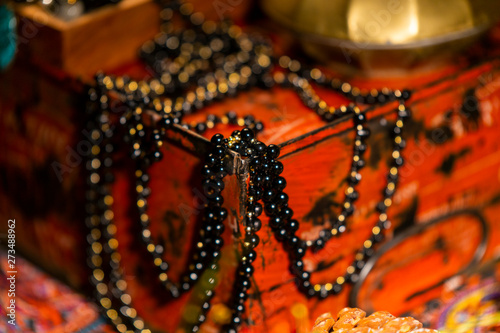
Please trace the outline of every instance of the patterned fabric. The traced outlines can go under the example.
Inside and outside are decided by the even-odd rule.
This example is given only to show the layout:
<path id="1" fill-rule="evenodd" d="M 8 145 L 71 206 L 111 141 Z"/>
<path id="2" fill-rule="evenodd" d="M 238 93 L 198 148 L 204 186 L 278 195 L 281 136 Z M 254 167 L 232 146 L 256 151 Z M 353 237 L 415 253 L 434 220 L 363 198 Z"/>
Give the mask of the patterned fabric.
<path id="1" fill-rule="evenodd" d="M 89 302 L 81 295 L 44 273 L 22 258 L 16 255 L 16 270 L 17 270 L 15 287 L 16 323 L 15 327 L 7 322 L 6 306 L 10 300 L 8 293 L 9 286 L 7 278 L 7 255 L 4 250 L 0 250 L 0 332 L 20 332 L 24 333 L 37 332 L 63 333 L 78 332 L 83 333 L 100 332 L 114 332 L 105 323 L 103 318 L 99 314 L 95 305 Z"/>
<path id="2" fill-rule="evenodd" d="M 495 262 L 491 262 L 485 267 L 476 269 L 472 275 L 458 275 L 446 281 L 440 296 L 415 309 L 409 315 L 415 316 L 425 324 L 431 327 L 439 329 L 443 333 L 457 333 L 461 332 L 474 333 L 500 332 L 500 261 Z"/>

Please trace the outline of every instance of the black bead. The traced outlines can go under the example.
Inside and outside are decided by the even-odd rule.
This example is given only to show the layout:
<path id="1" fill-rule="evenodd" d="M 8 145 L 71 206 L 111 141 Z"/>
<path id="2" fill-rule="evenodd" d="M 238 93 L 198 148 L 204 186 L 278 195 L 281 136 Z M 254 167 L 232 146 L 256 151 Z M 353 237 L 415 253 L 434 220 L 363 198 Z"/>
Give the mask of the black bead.
<path id="1" fill-rule="evenodd" d="M 221 179 L 217 179 L 213 181 L 216 186 L 221 190 L 223 190 L 225 187 L 225 185 L 224 181 L 221 180 Z"/>
<path id="2" fill-rule="evenodd" d="M 282 208 L 279 212 L 280 217 L 281 217 L 285 220 L 292 218 L 294 213 L 292 209 L 288 207 L 284 207 L 286 208 Z"/>
<path id="3" fill-rule="evenodd" d="M 273 200 L 276 196 L 276 192 L 273 190 L 265 190 L 263 194 L 263 199 L 265 202 L 269 202 Z"/>
<path id="4" fill-rule="evenodd" d="M 323 114 L 322 115 L 322 116 L 325 122 L 330 122 L 336 119 L 336 115 L 328 112 L 327 112 Z M 319 112 L 317 113 L 321 115 L 321 113 Z"/>
<path id="5" fill-rule="evenodd" d="M 363 168 L 366 164 L 366 162 L 364 160 L 360 158 L 357 162 L 354 162 L 355 166 L 358 170 Z"/>
<path id="6" fill-rule="evenodd" d="M 282 162 L 276 161 L 271 165 L 271 172 L 276 175 L 278 175 L 282 173 L 284 169 Z"/>
<path id="7" fill-rule="evenodd" d="M 260 203 L 256 203 L 254 207 L 254 215 L 258 217 L 259 216 L 262 214 L 263 208 L 261 204 Z"/>
<path id="8" fill-rule="evenodd" d="M 260 167 L 263 162 L 263 160 L 258 156 L 252 156 L 250 159 L 249 163 L 249 167 L 252 169 L 256 170 Z"/>
<path id="9" fill-rule="evenodd" d="M 237 288 L 243 290 L 247 290 L 250 288 L 251 284 L 250 279 L 247 277 L 242 276 L 238 276 L 235 284 Z"/>
<path id="10" fill-rule="evenodd" d="M 324 246 L 325 245 L 324 242 L 321 238 L 319 238 L 315 240 L 313 244 L 313 250 L 316 251 L 322 249 Z"/>
<path id="11" fill-rule="evenodd" d="M 266 145 L 263 143 L 259 141 L 255 143 L 254 142 L 253 148 L 254 146 L 255 151 L 260 154 L 264 153 L 266 150 Z"/>
<path id="12" fill-rule="evenodd" d="M 215 196 L 212 200 L 216 203 L 220 205 L 222 205 L 224 201 L 224 198 L 220 195 L 216 195 L 218 196 Z"/>
<path id="13" fill-rule="evenodd" d="M 286 178 L 280 177 L 275 178 L 273 181 L 273 189 L 274 187 L 277 191 L 281 191 L 286 187 L 287 183 L 285 179 Z"/>
<path id="14" fill-rule="evenodd" d="M 297 236 L 292 233 L 292 235 L 291 233 L 287 239 L 287 246 L 291 247 L 289 248 L 294 248 L 297 246 L 302 244 L 302 245 L 305 245 L 305 242 L 304 244 L 303 243 Z"/>
<path id="15" fill-rule="evenodd" d="M 252 220 L 252 224 L 255 231 L 259 231 L 260 230 L 262 226 L 262 222 L 257 218 L 253 218 Z"/>
<path id="16" fill-rule="evenodd" d="M 209 208 L 205 209 L 204 215 L 207 220 L 211 221 L 215 219 L 218 214 L 217 207 L 213 207 L 212 209 Z"/>
<path id="17" fill-rule="evenodd" d="M 195 127 L 196 132 L 197 132 L 201 134 L 205 132 L 207 128 L 206 124 L 204 123 L 198 123 Z"/>
<path id="18" fill-rule="evenodd" d="M 219 217 L 220 221 L 222 221 L 227 217 L 228 213 L 227 209 L 222 207 L 221 206 L 219 213 Z"/>
<path id="19" fill-rule="evenodd" d="M 346 196 L 351 202 L 356 201 L 359 197 L 359 193 L 356 191 L 354 191 L 346 195 Z"/>
<path id="20" fill-rule="evenodd" d="M 251 249 L 252 248 L 255 248 L 259 243 L 260 239 L 258 235 L 254 234 L 253 234 L 250 236 L 245 237 L 245 242 L 250 244 Z"/>
<path id="21" fill-rule="evenodd" d="M 285 227 L 289 233 L 293 233 L 297 231 L 299 227 L 299 222 L 296 220 L 290 220 L 286 223 Z"/>
<path id="22" fill-rule="evenodd" d="M 209 165 L 207 164 L 208 165 L 204 165 L 202 169 L 202 176 L 207 177 L 209 177 L 213 175 L 212 171 Z"/>
<path id="23" fill-rule="evenodd" d="M 404 121 L 406 119 L 411 118 L 411 110 L 407 108 L 403 111 L 398 110 L 398 117 L 402 119 Z"/>
<path id="24" fill-rule="evenodd" d="M 256 252 L 252 250 L 253 251 L 250 251 L 247 255 L 247 257 L 250 261 L 251 262 L 255 261 L 256 257 L 257 259 L 257 254 Z"/>
<path id="25" fill-rule="evenodd" d="M 204 192 L 204 194 L 211 198 L 219 194 L 222 190 L 217 184 L 215 181 L 211 181 L 210 179 L 205 179 L 202 184 Z M 217 181 L 221 182 L 220 180 Z"/>
<path id="26" fill-rule="evenodd" d="M 260 200 L 262 198 L 263 194 L 261 190 L 257 188 L 250 189 L 250 186 L 249 188 L 248 195 L 254 197 L 254 200 Z"/>
<path id="27" fill-rule="evenodd" d="M 267 175 L 264 175 L 262 179 L 262 184 L 263 182 L 264 187 L 268 188 L 272 188 L 272 180 L 273 178 L 269 175 L 265 174 Z"/>
<path id="28" fill-rule="evenodd" d="M 386 187 L 383 191 L 383 193 L 382 193 L 384 197 L 389 198 L 393 196 L 394 192 L 394 190 L 392 190 L 392 191 L 387 188 Z"/>
<path id="29" fill-rule="evenodd" d="M 209 155 L 206 160 L 207 165 L 212 166 L 216 165 L 220 160 L 220 159 L 216 157 L 212 154 L 209 154 Z"/>
<path id="30" fill-rule="evenodd" d="M 374 249 L 372 248 L 364 248 L 363 250 L 363 254 L 368 258 L 372 256 L 373 256 L 374 252 Z"/>
<path id="31" fill-rule="evenodd" d="M 143 185 L 149 183 L 150 178 L 148 174 L 147 173 L 143 173 L 139 179 L 143 184 Z"/>
<path id="32" fill-rule="evenodd" d="M 279 209 L 277 204 L 271 202 L 265 205 L 265 211 L 268 215 L 273 216 L 277 213 L 278 213 L 278 209 Z"/>
<path id="33" fill-rule="evenodd" d="M 386 97 L 385 94 L 381 93 L 379 93 L 377 97 L 378 102 L 381 103 L 385 103 L 387 99 L 387 95 Z"/>
<path id="34" fill-rule="evenodd" d="M 354 211 L 354 208 L 352 204 L 348 207 L 350 208 L 344 208 L 342 211 L 343 215 L 345 215 L 347 217 L 352 215 Z"/>
<path id="35" fill-rule="evenodd" d="M 134 159 L 136 159 L 140 157 L 142 153 L 142 150 L 138 149 L 134 149 L 131 154 L 131 158 Z"/>
<path id="36" fill-rule="evenodd" d="M 221 134 L 216 134 L 211 138 L 211 142 L 216 145 L 222 145 L 224 142 L 224 136 Z"/>
<path id="37" fill-rule="evenodd" d="M 234 130 L 231 135 L 233 137 L 238 137 L 236 136 L 240 137 L 241 135 L 241 131 L 238 130 Z"/>
<path id="38" fill-rule="evenodd" d="M 244 118 L 244 122 L 246 126 L 250 126 L 255 120 L 253 116 L 251 115 L 246 115 Z"/>
<path id="39" fill-rule="evenodd" d="M 239 316 L 234 316 L 231 321 L 231 324 L 235 326 L 236 327 L 238 327 L 241 323 L 242 320 L 241 319 Z M 237 331 L 238 330 L 233 331 L 236 333 Z M 230 332 L 232 333 L 232 331 L 228 331 Z"/>
<path id="40" fill-rule="evenodd" d="M 384 239 L 384 235 L 382 233 L 378 233 L 380 234 L 374 235 L 372 236 L 371 239 L 374 244 L 377 243 L 379 243 L 383 241 Z"/>
<path id="41" fill-rule="evenodd" d="M 214 167 L 213 172 L 218 176 L 216 177 L 222 178 L 226 176 L 227 175 L 227 171 L 226 171 L 224 166 Z"/>
<path id="42" fill-rule="evenodd" d="M 219 223 L 215 225 L 214 230 L 215 230 L 217 235 L 221 235 L 224 232 L 225 228 L 224 224 L 223 223 Z"/>
<path id="43" fill-rule="evenodd" d="M 362 269 L 364 267 L 365 263 L 363 260 L 356 260 L 354 263 L 354 267 L 357 269 Z"/>
<path id="44" fill-rule="evenodd" d="M 236 296 L 237 302 L 241 304 L 244 303 L 247 298 L 248 298 L 248 294 L 246 292 L 242 291 L 236 294 Z"/>
<path id="45" fill-rule="evenodd" d="M 231 112 L 226 113 L 226 115 L 228 119 L 230 124 L 236 124 L 237 122 L 237 114 L 233 111 L 229 111 Z"/>
<path id="46" fill-rule="evenodd" d="M 355 114 L 353 119 L 354 119 L 355 124 L 364 124 L 366 121 L 366 117 L 364 113 L 357 113 L 359 114 Z"/>
<path id="47" fill-rule="evenodd" d="M 402 129 L 399 127 L 395 126 L 392 130 L 392 135 L 395 136 L 400 136 L 402 132 Z"/>
<path id="48" fill-rule="evenodd" d="M 298 278 L 303 281 L 309 281 L 310 279 L 310 273 L 306 271 L 302 272 L 302 274 L 298 275 Z"/>
<path id="49" fill-rule="evenodd" d="M 368 128 L 364 128 L 361 130 L 357 130 L 357 136 L 361 138 L 362 139 L 364 139 L 370 136 L 370 130 Z"/>
<path id="50" fill-rule="evenodd" d="M 259 121 L 255 123 L 254 127 L 256 132 L 260 132 L 263 131 L 264 127 L 263 123 Z"/>
<path id="51" fill-rule="evenodd" d="M 245 149 L 243 153 L 243 156 L 247 157 L 250 156 L 254 155 L 254 149 L 249 147 L 245 148 Z"/>
<path id="52" fill-rule="evenodd" d="M 277 216 L 278 217 L 272 217 L 269 219 L 269 223 L 270 227 L 274 229 L 277 228 L 283 227 L 284 223 L 284 222 L 281 218 Z"/>
<path id="53" fill-rule="evenodd" d="M 215 157 L 222 158 L 226 153 L 226 148 L 221 145 L 216 145 L 213 150 L 212 153 Z"/>
<path id="54" fill-rule="evenodd" d="M 411 98 L 411 91 L 409 90 L 403 90 L 402 93 L 402 99 L 407 100 Z"/>
<path id="55" fill-rule="evenodd" d="M 237 152 L 240 153 L 241 153 L 241 144 L 239 143 L 234 143 L 232 149 Z"/>
<path id="56" fill-rule="evenodd" d="M 252 265 L 248 264 L 245 264 L 240 267 L 239 274 L 244 277 L 250 278 L 252 275 L 254 271 L 254 269 Z"/>
<path id="57" fill-rule="evenodd" d="M 159 122 L 164 128 L 168 129 L 172 126 L 174 122 L 172 118 L 170 117 L 165 117 Z"/>
<path id="58" fill-rule="evenodd" d="M 293 261 L 290 268 L 292 273 L 297 276 L 301 275 L 304 270 L 304 265 L 302 260 L 296 260 L 294 261 Z"/>
<path id="59" fill-rule="evenodd" d="M 260 169 L 260 164 L 256 165 L 255 166 L 255 167 L 249 169 L 250 180 L 253 184 L 254 185 L 261 185 L 262 181 L 263 183 L 264 175 Z"/>
<path id="60" fill-rule="evenodd" d="M 333 235 L 331 233 L 330 229 L 328 228 L 321 230 L 319 234 L 319 237 L 325 241 L 325 242 L 331 239 Z"/>
<path id="61" fill-rule="evenodd" d="M 245 311 L 245 307 L 244 304 L 238 304 L 234 309 L 235 313 L 237 313 L 239 315 Z"/>
<path id="62" fill-rule="evenodd" d="M 212 122 L 216 124 L 217 123 L 220 121 L 219 117 L 215 115 L 211 114 L 209 115 L 208 115 L 206 119 L 207 119 L 207 122 Z"/>
<path id="63" fill-rule="evenodd" d="M 293 254 L 295 258 L 296 259 L 300 259 L 305 255 L 306 249 L 305 245 L 303 244 L 298 244 L 293 250 Z"/>
<path id="64" fill-rule="evenodd" d="M 275 198 L 275 201 L 279 206 L 283 206 L 287 204 L 289 198 L 287 194 L 283 192 L 279 193 L 278 193 Z"/>
<path id="65" fill-rule="evenodd" d="M 266 152 L 267 156 L 271 157 L 271 158 L 275 159 L 279 156 L 280 152 L 280 148 L 277 146 L 273 144 L 272 144 L 267 147 L 267 151 Z"/>
<path id="66" fill-rule="evenodd" d="M 404 161 L 402 157 L 399 157 L 393 160 L 393 165 L 397 167 L 401 167 L 404 163 Z"/>
<path id="67" fill-rule="evenodd" d="M 354 148 L 355 155 L 356 154 L 361 154 L 365 152 L 367 148 L 366 144 L 359 144 L 361 145 L 356 145 Z"/>
<path id="68" fill-rule="evenodd" d="M 276 231 L 275 233 L 275 237 L 280 241 L 284 241 L 287 237 L 287 233 L 285 229 L 278 229 L 277 233 Z"/>
<path id="69" fill-rule="evenodd" d="M 350 176 L 348 179 L 349 184 L 352 185 L 357 185 L 361 179 L 362 178 L 361 174 L 357 173 L 356 174 L 355 176 Z"/>
<path id="70" fill-rule="evenodd" d="M 343 285 L 340 285 L 336 283 L 335 283 L 332 289 L 333 293 L 333 294 L 337 294 L 341 292 L 343 287 L 341 286 Z"/>

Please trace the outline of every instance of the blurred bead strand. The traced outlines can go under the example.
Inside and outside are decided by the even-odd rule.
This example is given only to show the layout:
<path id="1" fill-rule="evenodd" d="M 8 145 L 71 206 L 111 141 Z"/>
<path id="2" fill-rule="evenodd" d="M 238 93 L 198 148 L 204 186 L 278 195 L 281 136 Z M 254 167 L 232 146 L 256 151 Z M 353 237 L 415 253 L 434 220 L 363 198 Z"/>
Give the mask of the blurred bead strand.
<path id="1" fill-rule="evenodd" d="M 94 100 L 100 107 L 100 111 L 90 110 L 95 116 L 88 124 L 91 128 L 91 136 L 95 143 L 92 147 L 90 157 L 87 164 L 89 189 L 88 195 L 94 196 L 88 203 L 92 214 L 86 224 L 92 227 L 88 237 L 89 245 L 89 265 L 92 270 L 91 281 L 96 289 L 96 297 L 101 306 L 104 314 L 119 332 L 129 332 L 152 333 L 149 329 L 145 328 L 144 321 L 137 315 L 137 311 L 131 306 L 131 297 L 126 291 L 127 284 L 122 275 L 120 261 L 120 255 L 117 251 L 119 241 L 115 238 L 116 228 L 113 222 L 114 215 L 112 210 L 113 198 L 109 190 L 109 185 L 113 180 L 110 172 L 112 165 L 111 155 L 113 148 L 111 141 L 113 130 L 109 124 L 108 100 L 106 95 L 97 90 L 102 90 L 102 86 L 98 89 L 90 89 L 90 100 Z M 108 258 L 109 268 L 105 264 L 104 255 Z M 109 277 L 107 280 L 105 271 L 109 271 Z"/>

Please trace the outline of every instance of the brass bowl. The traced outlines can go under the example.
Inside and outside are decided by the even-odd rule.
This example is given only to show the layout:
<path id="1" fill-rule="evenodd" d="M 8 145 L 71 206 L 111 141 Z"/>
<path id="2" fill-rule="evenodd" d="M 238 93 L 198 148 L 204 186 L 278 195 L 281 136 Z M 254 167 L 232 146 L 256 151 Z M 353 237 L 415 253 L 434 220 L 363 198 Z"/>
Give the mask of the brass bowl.
<path id="1" fill-rule="evenodd" d="M 296 32 L 306 51 L 310 56 L 332 65 L 348 65 L 371 71 L 382 71 L 407 69 L 446 59 L 470 44 L 497 22 L 500 17 L 500 0 L 262 0 L 261 5 L 266 13 L 280 23 Z"/>

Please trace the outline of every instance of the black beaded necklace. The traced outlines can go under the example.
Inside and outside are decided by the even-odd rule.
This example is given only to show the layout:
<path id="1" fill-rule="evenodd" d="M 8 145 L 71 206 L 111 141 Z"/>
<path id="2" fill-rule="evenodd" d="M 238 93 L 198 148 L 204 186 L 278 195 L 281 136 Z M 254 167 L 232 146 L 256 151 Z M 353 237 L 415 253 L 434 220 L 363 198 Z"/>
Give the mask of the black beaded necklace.
<path id="1" fill-rule="evenodd" d="M 136 160 L 136 202 L 141 228 L 142 238 L 154 264 L 159 269 L 158 277 L 173 299 L 188 291 L 202 275 L 217 273 L 227 210 L 222 207 L 225 171 L 224 158 L 230 150 L 241 155 L 248 164 L 249 172 L 244 239 L 241 245 L 241 256 L 234 283 L 230 306 L 232 313 L 231 321 L 222 329 L 226 332 L 236 332 L 242 321 L 256 254 L 254 249 L 260 242 L 256 233 L 262 226 L 259 216 L 264 212 L 269 218 L 269 225 L 290 256 L 290 271 L 295 275 L 298 289 L 309 297 L 323 298 L 339 293 L 345 284 L 357 281 L 357 274 L 374 251 L 373 246 L 383 240 L 383 230 L 390 228 L 386 210 L 391 206 L 398 179 L 399 169 L 403 162 L 401 151 L 405 145 L 401 132 L 410 113 L 405 105 L 410 95 L 408 91 L 383 89 L 365 92 L 345 82 L 328 78 L 318 68 L 304 69 L 302 64 L 285 56 L 278 59 L 279 70 L 273 66 L 271 48 L 262 38 L 246 36 L 238 27 L 225 22 L 219 25 L 203 20 L 200 13 L 193 13 L 191 5 L 169 2 L 161 12 L 163 34 L 142 47 L 143 58 L 157 74 L 157 78 L 139 82 L 122 77 L 96 76 L 97 86 L 89 91 L 91 119 L 88 124 L 96 143 L 86 167 L 89 171 L 87 199 L 89 256 L 89 265 L 93 271 L 91 279 L 96 288 L 96 297 L 106 315 L 119 332 L 150 332 L 131 304 L 121 269 L 112 208 L 113 200 L 109 187 L 113 180 L 112 159 L 114 130 L 111 124 L 109 99 L 114 95 L 130 109 L 120 119 L 120 125 L 128 130 L 124 140 L 131 148 L 131 157 Z M 295 89 L 305 104 L 327 122 L 352 116 L 356 133 L 353 148 L 353 155 L 341 211 L 333 225 L 320 231 L 319 237 L 313 241 L 303 241 L 296 234 L 300 223 L 295 220 L 285 191 L 286 181 L 281 175 L 284 166 L 277 160 L 281 150 L 275 145 L 265 145 L 254 137 L 264 126 L 250 115 L 239 117 L 231 112 L 221 118 L 209 114 L 205 122 L 190 124 L 182 123 L 182 116 L 202 108 L 210 102 L 255 86 L 267 88 L 277 84 Z M 163 247 L 153 241 L 147 210 L 147 198 L 150 194 L 148 168 L 163 157 L 160 151 L 166 133 L 175 123 L 200 133 L 219 124 L 247 126 L 226 138 L 219 134 L 212 137 L 212 148 L 202 169 L 202 185 L 208 199 L 204 213 L 204 223 L 187 271 L 176 284 L 168 278 L 168 263 L 163 260 Z M 347 219 L 354 211 L 354 203 L 358 197 L 356 186 L 361 179 L 360 169 L 364 166 L 363 154 L 366 149 L 365 139 L 371 134 L 366 126 L 366 115 L 354 104 L 337 107 L 330 106 L 318 97 L 309 81 L 330 88 L 357 103 L 376 104 L 399 101 L 393 135 L 393 161 L 388 174 L 383 198 L 377 206 L 379 217 L 370 237 L 356 253 L 355 260 L 346 270 L 345 274 L 326 284 L 310 284 L 310 272 L 305 271 L 302 259 L 308 248 L 318 251 L 331 239 L 347 231 Z M 196 332 L 205 320 L 215 288 L 214 279 L 209 279 L 213 286 L 205 290 L 196 323 L 192 324 L 191 331 Z M 170 19 L 177 10 L 194 28 L 175 33 Z M 144 113 L 161 118 L 154 125 L 143 121 Z"/>

